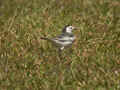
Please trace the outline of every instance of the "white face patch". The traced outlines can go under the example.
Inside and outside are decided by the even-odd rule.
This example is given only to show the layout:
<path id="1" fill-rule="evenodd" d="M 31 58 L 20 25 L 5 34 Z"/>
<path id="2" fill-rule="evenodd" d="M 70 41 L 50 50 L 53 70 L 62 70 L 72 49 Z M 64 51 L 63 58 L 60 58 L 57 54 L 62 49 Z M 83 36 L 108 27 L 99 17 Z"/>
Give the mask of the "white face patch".
<path id="1" fill-rule="evenodd" d="M 67 28 L 66 26 L 66 31 L 67 33 L 71 33 L 74 28 L 73 26 L 68 26 Z"/>

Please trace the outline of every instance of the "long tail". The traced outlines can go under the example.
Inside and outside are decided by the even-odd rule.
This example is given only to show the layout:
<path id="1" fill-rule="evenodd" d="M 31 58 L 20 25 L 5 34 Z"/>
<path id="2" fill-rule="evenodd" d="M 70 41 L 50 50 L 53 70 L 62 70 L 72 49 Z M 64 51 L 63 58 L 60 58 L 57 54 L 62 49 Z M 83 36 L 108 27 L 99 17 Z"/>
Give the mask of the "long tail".
<path id="1" fill-rule="evenodd" d="M 49 40 L 49 39 L 45 37 L 41 37 L 40 39 Z"/>
<path id="2" fill-rule="evenodd" d="M 39 38 L 41 39 L 51 41 L 53 41 L 51 39 L 44 37 Z"/>
<path id="3" fill-rule="evenodd" d="M 51 39 L 45 37 L 41 37 L 41 39 L 46 40 L 47 40 L 54 43 L 55 42 Z"/>

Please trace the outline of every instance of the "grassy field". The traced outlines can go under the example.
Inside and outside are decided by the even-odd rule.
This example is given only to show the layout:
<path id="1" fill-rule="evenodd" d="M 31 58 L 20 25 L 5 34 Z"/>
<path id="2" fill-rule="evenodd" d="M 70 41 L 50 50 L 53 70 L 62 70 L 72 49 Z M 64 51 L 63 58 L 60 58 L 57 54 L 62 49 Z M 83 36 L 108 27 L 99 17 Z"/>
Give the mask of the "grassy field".
<path id="1" fill-rule="evenodd" d="M 1 0 L 0 3 L 0 90 L 120 90 L 120 0 Z M 53 37 L 60 33 L 62 28 L 67 24 L 71 24 L 79 29 L 74 32 L 77 37 L 77 39 L 71 48 L 66 49 L 62 52 L 63 56 L 59 56 L 56 46 L 55 48 L 51 43 L 41 40 L 40 39 L 41 36 Z"/>

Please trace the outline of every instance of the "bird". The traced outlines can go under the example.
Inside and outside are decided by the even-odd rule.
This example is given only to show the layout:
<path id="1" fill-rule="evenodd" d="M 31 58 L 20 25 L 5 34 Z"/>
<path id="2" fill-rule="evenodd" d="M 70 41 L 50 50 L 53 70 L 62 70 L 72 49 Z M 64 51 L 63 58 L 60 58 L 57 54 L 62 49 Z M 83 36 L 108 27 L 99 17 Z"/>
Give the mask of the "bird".
<path id="1" fill-rule="evenodd" d="M 60 52 L 61 51 L 65 49 L 64 48 L 72 45 L 76 38 L 72 32 L 74 30 L 76 30 L 74 26 L 70 25 L 65 25 L 63 29 L 62 28 L 62 33 L 61 34 L 57 36 L 52 38 L 42 37 L 41 38 L 41 39 L 46 40 L 52 42 L 55 46 L 59 47 Z"/>

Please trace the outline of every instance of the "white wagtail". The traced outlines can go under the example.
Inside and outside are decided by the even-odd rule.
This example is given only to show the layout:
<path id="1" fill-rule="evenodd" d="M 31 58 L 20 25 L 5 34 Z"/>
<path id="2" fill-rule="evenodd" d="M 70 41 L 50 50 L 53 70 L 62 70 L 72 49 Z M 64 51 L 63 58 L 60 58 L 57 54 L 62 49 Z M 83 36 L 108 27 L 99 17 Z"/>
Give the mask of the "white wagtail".
<path id="1" fill-rule="evenodd" d="M 76 28 L 70 25 L 66 25 L 63 29 L 61 34 L 58 36 L 54 38 L 49 39 L 51 38 L 41 37 L 41 39 L 47 40 L 52 42 L 57 46 L 58 46 L 60 50 L 62 50 L 66 47 L 72 45 L 72 44 L 75 40 L 76 37 L 73 35 L 72 30 L 73 30 Z"/>

